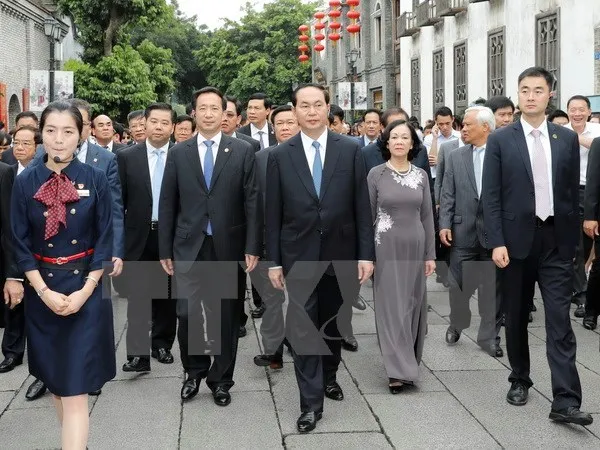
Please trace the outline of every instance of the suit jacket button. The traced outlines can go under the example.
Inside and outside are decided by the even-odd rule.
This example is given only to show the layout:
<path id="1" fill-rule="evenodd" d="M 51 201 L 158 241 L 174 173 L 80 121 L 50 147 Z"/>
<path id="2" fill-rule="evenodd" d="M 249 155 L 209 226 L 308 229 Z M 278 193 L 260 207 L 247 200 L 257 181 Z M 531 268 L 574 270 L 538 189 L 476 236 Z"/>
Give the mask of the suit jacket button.
<path id="1" fill-rule="evenodd" d="M 48 217 L 49 214 L 46 210 L 43 214 L 44 217 Z"/>
<path id="2" fill-rule="evenodd" d="M 54 276 L 53 273 L 48 273 L 47 277 L 48 276 L 50 278 L 52 278 Z"/>
<path id="3" fill-rule="evenodd" d="M 70 210 L 70 214 L 75 215 L 76 211 L 76 209 L 74 208 Z"/>
<path id="4" fill-rule="evenodd" d="M 78 241 L 74 239 L 70 242 L 74 245 L 77 244 Z"/>
<path id="5" fill-rule="evenodd" d="M 77 270 L 73 270 L 75 271 L 73 272 L 75 275 L 79 274 L 79 270 L 75 269 Z"/>
<path id="6" fill-rule="evenodd" d="M 49 243 L 48 246 L 49 248 L 53 248 L 53 244 L 51 243 Z"/>

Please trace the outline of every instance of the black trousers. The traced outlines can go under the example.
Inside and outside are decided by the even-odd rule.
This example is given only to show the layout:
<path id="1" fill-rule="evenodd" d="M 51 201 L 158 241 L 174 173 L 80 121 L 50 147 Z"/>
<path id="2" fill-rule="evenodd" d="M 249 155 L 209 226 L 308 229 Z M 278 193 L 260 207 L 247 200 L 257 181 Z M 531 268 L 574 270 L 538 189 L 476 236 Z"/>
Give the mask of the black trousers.
<path id="1" fill-rule="evenodd" d="M 579 205 L 580 227 L 579 231 L 580 237 L 575 260 L 573 282 L 573 296 L 578 304 L 583 304 L 586 302 L 587 280 L 585 270 L 585 264 L 589 258 L 594 242 L 591 238 L 587 236 L 583 230 L 584 198 L 585 186 L 580 186 L 579 191 Z"/>
<path id="2" fill-rule="evenodd" d="M 323 411 L 325 385 L 336 381 L 336 374 L 341 358 L 341 338 L 340 329 L 347 329 L 347 324 L 343 324 L 344 316 L 337 314 L 346 302 L 351 309 L 352 300 L 358 295 L 359 288 L 356 263 L 352 263 L 346 267 L 336 267 L 336 275 L 323 274 L 318 280 L 296 279 L 288 276 L 286 283 L 289 300 L 286 325 L 286 334 L 291 345 L 295 368 L 295 372 L 300 393 L 300 404 L 302 412 L 314 411 L 319 412 Z M 343 283 L 345 293 L 343 298 L 338 279 Z"/>
<path id="3" fill-rule="evenodd" d="M 509 377 L 509 382 L 520 381 L 529 386 L 533 385 L 530 375 L 530 359 L 527 330 L 529 306 L 526 296 L 537 280 L 542 296 L 545 310 L 546 342 L 547 357 L 550 368 L 553 397 L 552 409 L 561 409 L 573 406 L 579 407 L 581 403 L 581 385 L 576 366 L 576 342 L 569 315 L 572 290 L 573 262 L 560 256 L 557 249 L 554 225 L 546 224 L 536 228 L 532 248 L 528 257 L 523 260 L 511 259 L 509 265 L 503 269 L 502 284 L 503 299 L 506 312 L 506 341 L 508 356 L 512 371 Z"/>
<path id="4" fill-rule="evenodd" d="M 5 319 L 4 334 L 2 340 L 2 352 L 5 358 L 9 358 L 22 359 L 24 354 L 26 341 L 25 330 L 25 324 L 24 307 L 22 303 L 11 309 L 6 305 L 4 305 L 4 321 Z"/>
<path id="5" fill-rule="evenodd" d="M 440 277 L 443 282 L 448 280 L 450 260 L 450 253 L 449 248 L 442 243 L 440 239 L 439 232 L 439 210 L 436 212 L 434 208 L 435 243 L 436 257 L 436 267 L 435 271 L 438 277 Z"/>
<path id="6" fill-rule="evenodd" d="M 479 246 L 474 248 L 465 248 L 451 247 L 450 254 L 450 275 L 449 279 L 450 285 L 449 297 L 450 301 L 450 323 L 455 329 L 462 331 L 470 326 L 471 316 L 469 301 L 476 289 L 478 290 L 478 307 L 481 318 L 477 339 L 478 345 L 485 348 L 500 342 L 499 332 L 502 320 L 500 282 L 495 265 L 491 259 L 491 251 Z"/>
<path id="7" fill-rule="evenodd" d="M 586 310 L 586 316 L 591 316 L 598 317 L 600 314 L 600 237 L 596 236 L 594 240 L 594 245 L 598 252 L 593 261 L 591 267 L 588 280 L 586 302 L 585 306 Z"/>
<path id="8" fill-rule="evenodd" d="M 234 385 L 233 376 L 236 361 L 240 320 L 239 305 L 244 302 L 246 274 L 237 262 L 218 262 L 212 237 L 207 235 L 196 259 L 197 263 L 186 273 L 176 273 L 177 289 L 177 316 L 179 320 L 178 339 L 183 367 L 190 378 L 206 378 L 207 386 L 213 391 L 220 386 L 228 389 Z M 223 297 L 224 288 L 227 293 Z"/>
<path id="9" fill-rule="evenodd" d="M 149 233 L 145 248 L 139 261 L 129 261 L 124 264 L 124 282 L 126 286 L 128 302 L 128 328 L 126 337 L 128 358 L 136 356 L 148 357 L 149 349 L 156 350 L 161 348 L 171 349 L 175 339 L 177 327 L 176 304 L 175 300 L 170 298 L 169 291 L 170 278 L 164 271 L 159 261 L 158 248 L 158 232 L 154 230 Z M 151 328 L 150 337 L 148 332 Z"/>

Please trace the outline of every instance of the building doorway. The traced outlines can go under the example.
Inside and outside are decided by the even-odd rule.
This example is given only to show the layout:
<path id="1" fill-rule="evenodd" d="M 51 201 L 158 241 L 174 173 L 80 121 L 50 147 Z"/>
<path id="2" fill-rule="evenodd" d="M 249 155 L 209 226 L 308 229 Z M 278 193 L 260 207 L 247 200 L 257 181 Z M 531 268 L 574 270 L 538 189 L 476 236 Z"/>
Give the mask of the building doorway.
<path id="1" fill-rule="evenodd" d="M 13 94 L 10 99 L 9 103 L 8 114 L 8 129 L 10 130 L 14 129 L 16 116 L 21 112 L 21 107 L 17 95 Z"/>

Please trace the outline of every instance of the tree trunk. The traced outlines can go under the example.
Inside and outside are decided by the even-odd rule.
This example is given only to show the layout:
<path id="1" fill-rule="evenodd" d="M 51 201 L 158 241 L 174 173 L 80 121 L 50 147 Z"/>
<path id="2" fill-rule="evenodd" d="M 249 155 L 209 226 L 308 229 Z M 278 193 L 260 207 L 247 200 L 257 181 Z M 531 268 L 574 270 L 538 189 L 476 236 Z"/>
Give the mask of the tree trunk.
<path id="1" fill-rule="evenodd" d="M 104 56 L 110 56 L 112 53 L 112 49 L 117 37 L 118 32 L 122 25 L 123 25 L 124 21 L 116 5 L 112 4 L 110 11 L 110 19 L 109 24 L 105 32 L 104 43 Z"/>

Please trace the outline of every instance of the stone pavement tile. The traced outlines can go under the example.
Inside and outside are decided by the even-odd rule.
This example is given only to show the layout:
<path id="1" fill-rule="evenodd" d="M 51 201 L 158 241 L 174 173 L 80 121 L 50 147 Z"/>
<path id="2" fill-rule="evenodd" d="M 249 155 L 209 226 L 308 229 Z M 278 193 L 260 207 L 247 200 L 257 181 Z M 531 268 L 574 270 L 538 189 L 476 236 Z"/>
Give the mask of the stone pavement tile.
<path id="1" fill-rule="evenodd" d="M 220 449 L 282 449 L 282 441 L 271 395 L 267 392 L 251 392 L 235 393 L 232 389 L 232 403 L 227 407 L 220 407 L 214 404 L 212 396 L 206 393 L 201 393 L 194 399 L 184 404 L 183 421 L 181 426 L 180 445 L 181 450 L 203 448 Z"/>
<path id="2" fill-rule="evenodd" d="M 427 300 L 433 311 L 442 317 L 447 317 L 450 313 L 450 309 L 448 295 L 447 291 L 440 292 L 432 291 L 428 291 L 427 296 Z"/>
<path id="3" fill-rule="evenodd" d="M 593 424 L 587 427 L 599 440 L 600 438 L 600 414 L 593 414 L 592 416 L 594 420 Z"/>
<path id="4" fill-rule="evenodd" d="M 438 291 L 436 292 L 448 291 L 448 288 L 445 288 L 442 283 L 437 283 L 436 280 L 437 277 L 435 273 L 433 275 L 427 278 L 426 286 L 428 291 Z"/>
<path id="5" fill-rule="evenodd" d="M 337 375 L 337 379 L 344 392 L 344 401 L 338 402 L 325 398 L 323 418 L 317 425 L 317 432 L 343 432 L 380 431 L 379 427 L 362 396 L 361 396 L 346 370 L 341 365 Z M 299 393 L 293 368 L 291 365 L 278 372 L 271 372 L 272 389 L 283 435 L 293 434 L 297 433 L 296 422 L 300 414 Z"/>
<path id="6" fill-rule="evenodd" d="M 582 427 L 557 425 L 548 420 L 550 402 L 534 389 L 529 390 L 529 400 L 526 406 L 517 407 L 509 405 L 505 399 L 509 387 L 506 374 L 499 371 L 471 371 L 469 372 L 441 372 L 436 374 L 458 400 L 485 428 L 504 448 L 598 448 L 600 441 Z"/>
<path id="7" fill-rule="evenodd" d="M 371 432 L 367 433 L 363 432 L 351 433 L 317 433 L 302 435 L 290 435 L 285 438 L 285 448 L 298 450 L 303 449 L 308 450 L 312 450 L 316 448 L 322 448 L 330 450 L 350 450 L 377 449 L 388 449 L 392 448 L 382 433 L 377 433 Z"/>
<path id="8" fill-rule="evenodd" d="M 444 325 L 448 326 L 449 322 L 446 318 L 441 316 L 434 310 L 432 311 L 428 311 L 427 322 L 430 325 Z"/>
<path id="9" fill-rule="evenodd" d="M 366 398 L 390 439 L 396 448 L 411 449 L 452 448 L 476 448 L 481 449 L 500 448 L 494 440 L 488 433 L 451 394 L 436 392 L 416 392 L 408 398 L 404 395 L 367 395 Z"/>
<path id="10" fill-rule="evenodd" d="M 233 378 L 235 382 L 232 392 L 269 391 L 269 385 L 267 376 L 263 367 L 256 366 L 253 362 L 253 358 L 256 353 L 248 354 L 242 354 L 238 353 L 237 357 L 235 370 Z M 293 370 L 293 366 L 289 365 L 289 369 Z"/>
<path id="11" fill-rule="evenodd" d="M 388 392 L 388 379 L 385 370 L 376 335 L 366 335 L 357 337 L 359 344 L 359 351 L 355 353 L 349 352 L 342 353 L 345 366 L 358 385 L 359 390 L 364 394 L 374 394 L 372 393 L 384 394 Z M 420 391 L 446 391 L 444 387 L 433 375 L 427 368 L 421 365 L 421 380 L 418 385 Z"/>
<path id="12" fill-rule="evenodd" d="M 369 308 L 363 311 L 353 309 L 352 318 L 352 325 L 353 331 L 355 336 L 363 334 L 375 334 L 375 314 L 373 309 Z"/>
<path id="13" fill-rule="evenodd" d="M 0 392 L 0 416 L 11 402 L 13 401 L 15 394 L 14 392 Z"/>
<path id="14" fill-rule="evenodd" d="M 90 434 L 89 447 L 93 449 L 172 449 L 177 448 L 179 434 L 181 407 L 180 391 L 181 383 L 174 379 L 153 379 L 149 378 L 132 381 L 114 381 L 107 384 L 95 406 L 90 419 Z"/>
<path id="15" fill-rule="evenodd" d="M 53 449 L 60 448 L 61 444 L 60 427 L 54 408 L 36 408 L 27 410 L 23 409 L 11 410 L 5 412 L 0 418 L 0 436 L 2 436 L 2 442 L 1 446 L 3 450 L 46 449 Z M 106 432 L 113 431 L 107 429 Z"/>
<path id="16" fill-rule="evenodd" d="M 23 385 L 25 380 L 29 375 L 27 362 L 25 360 L 22 365 L 18 366 L 10 372 L 0 374 L 0 391 L 14 391 L 20 389 Z"/>
<path id="17" fill-rule="evenodd" d="M 506 370 L 506 368 L 497 360 L 479 349 L 476 344 L 469 340 L 459 340 L 457 344 L 453 346 L 448 346 L 445 341 L 445 333 L 448 326 L 442 325 L 430 325 L 428 331 L 423 354 L 423 362 L 431 371 L 458 370 Z"/>
<path id="18" fill-rule="evenodd" d="M 30 401 L 25 398 L 25 394 L 30 384 L 35 380 L 30 376 L 28 378 L 11 403 L 10 402 L 9 410 L 22 409 L 35 409 L 54 408 L 54 405 L 51 394 L 47 391 L 41 398 L 31 401 Z M 91 412 L 96 402 L 99 397 L 89 396 L 88 399 L 88 410 Z"/>
<path id="19" fill-rule="evenodd" d="M 373 301 L 373 290 L 372 283 L 369 282 L 362 286 L 361 285 L 360 292 L 360 296 L 366 301 Z"/>

